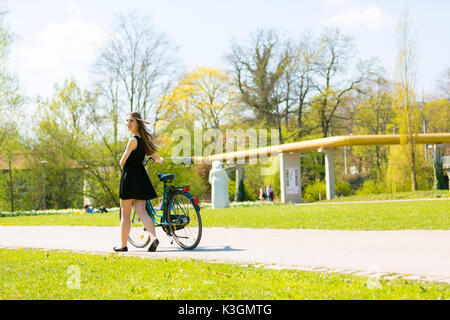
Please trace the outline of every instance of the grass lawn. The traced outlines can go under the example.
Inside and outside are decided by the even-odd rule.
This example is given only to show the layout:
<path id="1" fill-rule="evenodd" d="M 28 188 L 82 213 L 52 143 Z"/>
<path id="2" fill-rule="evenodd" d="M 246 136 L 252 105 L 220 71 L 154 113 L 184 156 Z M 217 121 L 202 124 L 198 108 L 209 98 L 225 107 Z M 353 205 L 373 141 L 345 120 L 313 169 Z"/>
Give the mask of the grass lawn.
<path id="1" fill-rule="evenodd" d="M 386 193 L 366 195 L 355 195 L 343 197 L 339 197 L 335 199 L 331 200 L 324 200 L 321 202 L 332 202 L 355 201 L 362 201 L 385 200 L 394 200 L 417 199 L 423 199 L 446 198 L 450 198 L 450 190 L 426 190 L 428 191 L 418 190 L 420 191 L 408 192 Z"/>
<path id="2" fill-rule="evenodd" d="M 226 209 L 206 210 L 202 212 L 206 225 L 226 227 L 278 228 L 283 229 L 297 228 L 339 230 L 369 230 L 438 229 L 445 230 L 450 229 L 450 200 L 443 200 L 439 201 L 427 201 L 392 203 L 362 203 L 338 204 L 294 205 L 290 204 L 284 205 L 237 208 L 230 212 Z"/>
<path id="3" fill-rule="evenodd" d="M 218 227 L 237 228 L 241 227 L 252 228 L 270 228 L 289 229 L 293 228 L 343 230 L 400 230 L 409 229 L 432 230 L 450 230 L 450 200 L 439 200 L 436 201 L 393 202 L 336 204 L 312 204 L 304 205 L 282 204 L 276 203 L 271 205 L 265 204 L 256 206 L 238 207 L 233 207 L 225 209 L 212 209 L 202 208 L 201 213 L 204 227 Z M 117 210 L 106 213 L 88 214 L 78 214 L 70 213 L 7 217 L 0 217 L 0 225 L 4 226 L 11 225 L 61 225 L 94 226 L 119 226 Z"/>
<path id="4" fill-rule="evenodd" d="M 115 254 L 105 255 L 93 255 L 60 251 L 44 251 L 28 249 L 0 249 L 0 300 L 13 299 L 200 299 L 204 300 L 233 299 L 282 299 L 286 300 L 295 299 L 450 299 L 450 285 L 442 283 L 427 283 L 397 279 L 389 280 L 372 280 L 366 277 L 291 270 L 273 270 L 261 268 L 257 266 L 244 267 L 233 264 L 206 263 L 194 260 L 178 259 L 145 259 L 137 257 L 126 257 Z"/>

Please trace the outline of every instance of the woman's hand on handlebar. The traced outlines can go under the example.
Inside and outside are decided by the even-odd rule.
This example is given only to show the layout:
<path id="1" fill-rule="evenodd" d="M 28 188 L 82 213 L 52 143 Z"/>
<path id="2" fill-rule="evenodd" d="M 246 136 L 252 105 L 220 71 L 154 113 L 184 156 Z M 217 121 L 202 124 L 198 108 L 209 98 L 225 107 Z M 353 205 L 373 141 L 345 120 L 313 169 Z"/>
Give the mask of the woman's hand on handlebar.
<path id="1" fill-rule="evenodd" d="M 164 162 L 164 158 L 160 157 L 157 153 L 155 153 L 151 155 L 151 159 L 152 158 L 154 162 L 162 164 Z"/>

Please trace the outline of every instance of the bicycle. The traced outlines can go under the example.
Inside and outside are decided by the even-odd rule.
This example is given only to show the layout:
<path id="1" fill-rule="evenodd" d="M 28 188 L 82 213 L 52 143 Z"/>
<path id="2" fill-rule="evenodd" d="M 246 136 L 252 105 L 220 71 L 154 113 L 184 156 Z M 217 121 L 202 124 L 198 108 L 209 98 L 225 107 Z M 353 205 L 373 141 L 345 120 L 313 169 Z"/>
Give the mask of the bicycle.
<path id="1" fill-rule="evenodd" d="M 187 250 L 192 250 L 196 248 L 201 240 L 202 232 L 202 223 L 200 213 L 200 209 L 197 198 L 190 194 L 190 185 L 182 186 L 176 186 L 168 184 L 175 179 L 175 174 L 168 174 L 158 173 L 158 177 L 164 184 L 163 193 L 163 197 L 160 208 L 155 209 L 150 200 L 146 200 L 146 211 L 153 221 L 156 227 L 161 227 L 169 237 L 172 237 L 171 245 L 174 239 L 181 248 Z M 136 212 L 134 205 L 131 217 L 131 229 L 128 241 L 134 246 L 138 248 L 142 248 L 148 245 L 150 241 L 150 236 Z M 147 157 L 143 162 L 145 167 L 148 162 L 153 157 Z M 119 222 L 121 218 L 121 207 L 119 213 Z M 157 211 L 163 211 L 159 215 Z"/>

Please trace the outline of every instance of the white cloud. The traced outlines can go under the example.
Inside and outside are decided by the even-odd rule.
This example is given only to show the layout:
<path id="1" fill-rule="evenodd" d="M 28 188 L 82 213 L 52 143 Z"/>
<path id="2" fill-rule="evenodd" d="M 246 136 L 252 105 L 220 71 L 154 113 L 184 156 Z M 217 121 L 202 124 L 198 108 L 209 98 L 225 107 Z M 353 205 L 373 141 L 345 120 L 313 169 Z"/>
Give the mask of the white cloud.
<path id="1" fill-rule="evenodd" d="M 324 0 L 325 3 L 329 5 L 336 6 L 346 6 L 351 4 L 350 0 Z"/>
<path id="2" fill-rule="evenodd" d="M 56 24 L 52 23 L 47 25 L 44 30 L 36 33 L 32 43 L 25 43 L 16 49 L 15 60 L 17 71 L 29 94 L 33 96 L 39 94 L 43 96 L 49 96 L 53 91 L 53 86 L 56 81 L 60 82 L 67 78 L 73 77 L 80 82 L 86 82 L 88 77 L 89 68 L 96 56 L 99 47 L 106 37 L 105 31 L 101 28 L 95 25 L 84 22 L 81 18 L 79 6 L 70 6 L 67 10 L 68 16 L 67 20 L 61 24 Z"/>
<path id="3" fill-rule="evenodd" d="M 392 17 L 382 11 L 378 6 L 374 5 L 369 5 L 366 9 L 362 8 L 358 6 L 351 6 L 346 12 L 330 17 L 325 23 L 329 25 L 340 26 L 357 25 L 366 27 L 371 30 L 380 30 L 384 25 L 393 21 Z M 339 0 L 332 0 L 337 1 Z"/>

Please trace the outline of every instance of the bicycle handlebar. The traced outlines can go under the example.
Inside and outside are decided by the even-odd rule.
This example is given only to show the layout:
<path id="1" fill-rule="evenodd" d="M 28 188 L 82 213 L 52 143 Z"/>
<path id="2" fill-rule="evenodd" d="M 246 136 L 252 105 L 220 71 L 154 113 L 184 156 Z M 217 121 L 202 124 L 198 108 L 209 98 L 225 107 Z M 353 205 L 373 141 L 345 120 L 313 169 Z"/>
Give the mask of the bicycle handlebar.
<path id="1" fill-rule="evenodd" d="M 163 163 L 167 161 L 170 161 L 176 164 L 192 164 L 192 157 L 167 157 L 169 158 L 164 158 Z M 145 167 L 147 165 L 148 161 L 152 160 L 153 162 L 155 161 L 152 156 L 148 156 L 146 159 L 145 157 L 143 163 Z"/>

